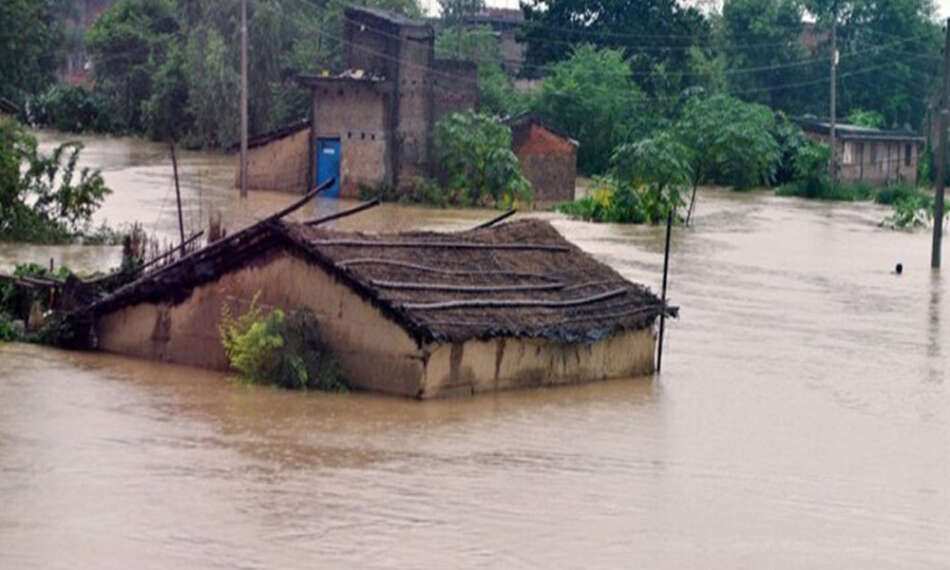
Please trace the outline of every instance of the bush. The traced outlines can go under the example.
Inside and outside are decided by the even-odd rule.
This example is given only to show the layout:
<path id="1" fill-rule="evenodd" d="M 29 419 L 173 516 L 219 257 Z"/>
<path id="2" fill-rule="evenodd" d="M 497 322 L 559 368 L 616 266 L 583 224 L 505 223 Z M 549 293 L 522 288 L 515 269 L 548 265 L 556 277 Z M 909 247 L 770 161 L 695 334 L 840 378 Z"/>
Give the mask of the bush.
<path id="1" fill-rule="evenodd" d="M 296 310 L 287 315 L 280 308 L 265 312 L 258 304 L 259 295 L 255 295 L 247 312 L 235 319 L 226 305 L 222 308 L 222 318 L 219 330 L 222 345 L 232 367 L 242 373 L 247 380 L 261 384 L 271 384 L 288 389 L 315 389 L 331 391 L 343 391 L 347 387 L 340 365 L 320 336 L 316 317 L 308 310 Z"/>
<path id="2" fill-rule="evenodd" d="M 0 342 L 11 342 L 19 340 L 20 336 L 10 321 L 3 313 L 0 313 Z"/>
<path id="3" fill-rule="evenodd" d="M 435 145 L 439 153 L 440 164 L 447 180 L 448 192 L 447 200 L 453 204 L 504 207 L 517 207 L 520 202 L 530 203 L 533 199 L 530 185 L 521 172 L 518 160 L 511 149 L 511 131 L 507 126 L 484 114 L 469 111 L 447 115 L 437 123 L 435 133 Z"/>
<path id="4" fill-rule="evenodd" d="M 919 192 L 913 187 L 905 183 L 897 183 L 884 188 L 878 191 L 874 197 L 874 201 L 879 204 L 891 205 L 904 200 L 918 196 Z"/>
<path id="5" fill-rule="evenodd" d="M 894 229 L 909 229 L 929 226 L 933 219 L 933 197 L 915 192 L 913 195 L 906 195 L 896 198 L 892 205 L 893 213 L 880 222 L 882 226 Z"/>
<path id="6" fill-rule="evenodd" d="M 622 184 L 615 178 L 608 176 L 595 177 L 591 190 L 591 194 L 577 201 L 563 203 L 557 206 L 557 210 L 572 217 L 590 221 L 613 223 L 643 223 L 648 219 L 639 195 L 630 184 Z"/>
<path id="7" fill-rule="evenodd" d="M 28 103 L 28 115 L 31 123 L 42 126 L 47 126 L 64 132 L 107 132 L 113 128 L 105 99 L 80 86 L 74 87 L 67 84 L 56 84 L 45 92 L 31 98 Z"/>
<path id="8" fill-rule="evenodd" d="M 87 229 L 93 214 L 110 192 L 99 171 L 86 168 L 78 169 L 79 155 L 83 147 L 81 143 L 66 143 L 58 146 L 48 157 L 39 153 L 36 140 L 15 121 L 0 116 L 0 239 L 53 243 L 66 243 L 80 236 Z"/>

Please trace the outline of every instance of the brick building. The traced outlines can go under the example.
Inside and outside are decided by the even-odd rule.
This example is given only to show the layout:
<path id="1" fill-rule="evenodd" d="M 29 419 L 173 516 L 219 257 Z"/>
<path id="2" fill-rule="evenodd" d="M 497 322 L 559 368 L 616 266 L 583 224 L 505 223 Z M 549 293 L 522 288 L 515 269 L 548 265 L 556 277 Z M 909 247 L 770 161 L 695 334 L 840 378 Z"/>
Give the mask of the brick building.
<path id="1" fill-rule="evenodd" d="M 464 18 L 466 27 L 487 26 L 491 28 L 497 40 L 503 58 L 502 65 L 506 72 L 514 76 L 519 74 L 524 63 L 525 55 L 525 45 L 518 41 L 517 33 L 524 24 L 524 16 L 520 7 L 515 9 L 491 7 L 486 6 L 474 14 Z"/>
<path id="2" fill-rule="evenodd" d="M 567 135 L 545 123 L 538 117 L 530 113 L 524 113 L 504 120 L 512 130 L 512 149 L 518 158 L 522 172 L 532 185 L 535 201 L 539 207 L 567 201 L 574 201 L 575 195 L 576 165 L 578 142 Z"/>
<path id="3" fill-rule="evenodd" d="M 333 176 L 339 183 L 330 193 L 351 197 L 358 196 L 360 186 L 404 189 L 412 185 L 416 177 L 430 175 L 433 170 L 432 135 L 434 125 L 447 113 L 478 107 L 477 64 L 467 61 L 436 59 L 434 53 L 434 31 L 429 24 L 376 9 L 350 6 L 344 10 L 343 39 L 347 71 L 334 76 L 302 76 L 299 81 L 313 93 L 309 147 L 310 154 L 308 180 L 318 183 Z"/>
<path id="4" fill-rule="evenodd" d="M 918 161 L 925 139 L 912 131 L 898 130 L 886 130 L 840 123 L 835 125 L 837 169 L 838 179 L 845 182 L 861 181 L 878 186 L 896 182 L 916 183 Z M 804 118 L 794 119 L 811 139 L 828 144 L 830 137 L 830 125 L 827 121 Z"/>

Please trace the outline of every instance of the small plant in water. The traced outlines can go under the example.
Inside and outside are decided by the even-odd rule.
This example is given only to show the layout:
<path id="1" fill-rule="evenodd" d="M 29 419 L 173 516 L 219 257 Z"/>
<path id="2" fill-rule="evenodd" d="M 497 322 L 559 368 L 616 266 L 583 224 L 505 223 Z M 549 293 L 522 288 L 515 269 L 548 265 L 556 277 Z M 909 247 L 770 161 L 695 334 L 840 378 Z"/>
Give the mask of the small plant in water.
<path id="1" fill-rule="evenodd" d="M 254 296 L 247 311 L 235 318 L 227 304 L 223 306 L 219 332 L 222 344 L 231 366 L 240 372 L 250 382 L 261 384 L 272 384 L 283 388 L 300 389 L 314 389 L 330 391 L 346 391 L 347 385 L 338 361 L 320 336 L 316 317 L 311 311 L 304 309 L 292 311 L 288 314 L 278 308 L 266 311 L 259 305 L 259 293 Z"/>

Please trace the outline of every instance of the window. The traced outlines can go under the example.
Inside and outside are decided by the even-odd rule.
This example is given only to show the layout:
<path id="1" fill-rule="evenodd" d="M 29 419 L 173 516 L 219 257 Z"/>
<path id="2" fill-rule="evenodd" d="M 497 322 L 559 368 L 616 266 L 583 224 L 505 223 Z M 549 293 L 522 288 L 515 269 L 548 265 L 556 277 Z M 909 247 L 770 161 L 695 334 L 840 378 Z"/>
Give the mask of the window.
<path id="1" fill-rule="evenodd" d="M 905 144 L 904 151 L 904 165 L 909 167 L 911 165 L 912 153 L 912 144 Z"/>
<path id="2" fill-rule="evenodd" d="M 843 148 L 843 152 L 842 163 L 846 165 L 853 163 L 853 147 L 851 142 L 845 142 Z"/>

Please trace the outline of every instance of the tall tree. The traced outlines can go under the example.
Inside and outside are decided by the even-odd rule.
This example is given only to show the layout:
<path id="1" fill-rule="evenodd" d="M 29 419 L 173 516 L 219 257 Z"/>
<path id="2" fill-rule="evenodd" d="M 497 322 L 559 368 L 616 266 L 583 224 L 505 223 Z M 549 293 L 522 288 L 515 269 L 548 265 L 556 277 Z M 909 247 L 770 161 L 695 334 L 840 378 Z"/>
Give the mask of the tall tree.
<path id="1" fill-rule="evenodd" d="M 780 87 L 787 84 L 804 83 L 806 78 L 814 77 L 816 72 L 827 73 L 827 65 L 824 60 L 818 61 L 809 60 L 809 55 L 802 41 L 804 7 L 799 0 L 726 0 L 722 9 L 720 42 L 727 69 L 732 70 L 729 78 L 730 90 L 745 100 L 763 103 L 775 108 L 792 111 L 800 111 L 801 89 Z"/>
<path id="2" fill-rule="evenodd" d="M 584 43 L 622 50 L 641 86 L 650 93 L 656 93 L 657 87 L 649 79 L 665 73 L 676 80 L 673 90 L 680 86 L 680 79 L 688 70 L 688 49 L 692 46 L 708 43 L 710 30 L 707 22 L 697 9 L 675 0 L 530 0 L 522 6 L 527 21 L 522 34 L 527 46 L 527 58 L 530 65 L 541 66 L 564 59 L 570 55 L 573 45 Z"/>
<path id="3" fill-rule="evenodd" d="M 628 62 L 619 50 L 598 49 L 589 43 L 575 48 L 569 59 L 553 65 L 550 73 L 543 81 L 533 107 L 548 121 L 580 141 L 578 167 L 583 173 L 596 174 L 606 171 L 612 150 L 620 144 L 633 141 L 647 134 L 652 127 L 647 98 L 630 76 Z"/>
<path id="4" fill-rule="evenodd" d="M 3 0 L 0 4 L 0 96 L 22 103 L 27 94 L 42 91 L 55 80 L 55 73 L 63 59 L 63 47 L 66 40 L 65 20 L 75 8 L 71 0 Z"/>
<path id="5" fill-rule="evenodd" d="M 170 0 L 124 0 L 106 11 L 87 33 L 87 46 L 91 57 L 96 88 L 110 99 L 120 124 L 125 128 L 140 132 L 144 127 L 142 116 L 142 103 L 152 96 L 152 75 L 165 57 L 165 50 L 176 41 L 179 28 L 175 4 Z"/>
<path id="6" fill-rule="evenodd" d="M 942 48 L 941 26 L 935 21 L 935 9 L 932 0 L 838 0 L 838 48 L 840 56 L 838 91 L 838 116 L 847 116 L 853 108 L 882 113 L 886 127 L 910 126 L 919 129 L 926 113 L 928 100 L 939 86 Z M 833 0 L 807 0 L 808 12 L 817 15 L 820 28 L 827 30 L 830 26 Z M 827 45 L 823 54 L 828 55 Z"/>

